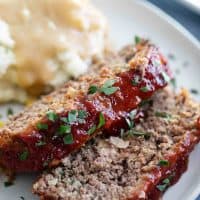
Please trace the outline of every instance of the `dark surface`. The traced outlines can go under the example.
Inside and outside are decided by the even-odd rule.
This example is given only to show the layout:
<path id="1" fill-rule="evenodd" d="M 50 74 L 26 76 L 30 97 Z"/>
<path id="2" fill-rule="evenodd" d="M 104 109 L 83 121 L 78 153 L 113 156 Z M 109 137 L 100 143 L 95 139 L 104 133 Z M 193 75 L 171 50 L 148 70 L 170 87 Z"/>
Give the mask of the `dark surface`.
<path id="1" fill-rule="evenodd" d="M 159 7 L 168 14 L 174 18 L 180 23 L 188 30 L 200 41 L 200 14 L 198 14 L 194 12 L 186 7 L 179 3 L 174 0 L 147 0 L 150 2 Z"/>
<path id="2" fill-rule="evenodd" d="M 179 3 L 174 0 L 147 0 L 163 10 L 165 12 L 175 19 L 180 23 L 190 32 L 200 41 L 200 15 L 196 13 Z M 200 200 L 200 195 L 199 197 L 195 200 Z"/>

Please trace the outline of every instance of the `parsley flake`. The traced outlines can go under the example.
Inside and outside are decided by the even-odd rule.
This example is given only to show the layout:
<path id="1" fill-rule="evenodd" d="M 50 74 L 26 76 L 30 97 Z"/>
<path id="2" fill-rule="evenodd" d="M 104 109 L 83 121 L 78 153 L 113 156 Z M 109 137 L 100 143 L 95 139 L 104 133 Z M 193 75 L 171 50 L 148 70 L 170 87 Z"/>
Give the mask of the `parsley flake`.
<path id="1" fill-rule="evenodd" d="M 198 90 L 194 89 L 192 89 L 189 91 L 193 94 L 198 95 L 199 91 L 198 93 Z"/>
<path id="2" fill-rule="evenodd" d="M 47 130 L 48 129 L 48 125 L 43 123 L 39 123 L 36 125 L 38 130 Z"/>
<path id="3" fill-rule="evenodd" d="M 84 110 L 78 110 L 78 118 L 83 119 L 85 119 L 87 116 L 87 112 Z"/>
<path id="4" fill-rule="evenodd" d="M 162 118 L 164 118 L 171 119 L 172 117 L 172 115 L 168 113 L 164 112 L 161 112 L 157 111 L 156 113 L 155 111 L 155 116 Z"/>
<path id="5" fill-rule="evenodd" d="M 139 105 L 140 107 L 148 105 L 153 103 L 152 99 L 145 99 L 147 100 L 142 100 L 140 104 Z"/>
<path id="6" fill-rule="evenodd" d="M 9 187 L 13 185 L 13 182 L 11 181 L 7 181 L 5 182 L 4 183 L 4 187 Z"/>
<path id="7" fill-rule="evenodd" d="M 171 179 L 167 178 L 163 180 L 161 184 L 157 185 L 156 187 L 159 191 L 164 192 L 170 184 L 170 180 Z"/>
<path id="8" fill-rule="evenodd" d="M 68 125 L 61 125 L 58 130 L 58 134 L 60 135 L 64 135 L 68 133 L 71 133 L 71 127 Z"/>
<path id="9" fill-rule="evenodd" d="M 142 88 L 141 86 L 140 91 L 145 92 L 149 92 L 151 90 L 146 86 L 143 87 Z"/>
<path id="10" fill-rule="evenodd" d="M 168 82 L 166 83 L 170 82 L 170 78 L 167 74 L 166 72 L 162 72 L 161 74 L 165 82 Z"/>
<path id="11" fill-rule="evenodd" d="M 96 125 L 94 125 L 86 132 L 90 135 L 93 134 L 96 130 L 97 126 L 96 128 Z"/>
<path id="12" fill-rule="evenodd" d="M 169 166 L 169 161 L 167 160 L 160 160 L 158 164 L 160 166 Z"/>
<path id="13" fill-rule="evenodd" d="M 99 123 L 97 127 L 97 129 L 98 129 L 105 125 L 105 119 L 104 115 L 100 112 L 99 117 Z"/>
<path id="14" fill-rule="evenodd" d="M 177 85 L 176 79 L 174 78 L 173 77 L 170 81 L 171 84 L 174 89 L 176 89 Z"/>
<path id="15" fill-rule="evenodd" d="M 134 39 L 135 40 L 135 44 L 137 44 L 141 42 L 141 38 L 140 37 L 136 35 Z"/>
<path id="16" fill-rule="evenodd" d="M 25 151 L 21 153 L 19 157 L 19 160 L 23 161 L 27 160 L 28 156 L 29 156 L 29 152 L 27 151 Z"/>
<path id="17" fill-rule="evenodd" d="M 106 95 L 110 95 L 116 92 L 119 88 L 117 87 L 113 87 L 113 86 L 116 81 L 114 80 L 107 80 L 100 89 L 100 92 L 104 93 Z"/>
<path id="18" fill-rule="evenodd" d="M 63 139 L 65 145 L 66 144 L 73 144 L 73 138 L 72 134 L 69 134 L 65 135 Z"/>
<path id="19" fill-rule="evenodd" d="M 59 119 L 65 123 L 69 123 L 68 118 L 64 117 L 62 117 Z"/>
<path id="20" fill-rule="evenodd" d="M 71 123 L 75 122 L 77 119 L 77 114 L 76 110 L 73 110 L 69 112 L 68 115 L 68 122 Z"/>
<path id="21" fill-rule="evenodd" d="M 134 125 L 133 121 L 128 118 L 125 118 L 126 122 L 128 125 L 129 129 L 132 129 Z"/>
<path id="22" fill-rule="evenodd" d="M 7 116 L 12 115 L 14 114 L 13 109 L 9 107 L 7 110 Z"/>
<path id="23" fill-rule="evenodd" d="M 135 110 L 132 110 L 129 114 L 131 120 L 135 120 L 134 119 L 137 113 L 137 112 L 136 108 Z"/>
<path id="24" fill-rule="evenodd" d="M 77 113 L 78 111 L 77 121 L 82 124 L 83 123 L 85 123 L 85 119 L 87 116 L 87 112 L 84 110 L 78 110 Z"/>
<path id="25" fill-rule="evenodd" d="M 50 111 L 46 113 L 47 118 L 51 121 L 54 122 L 58 119 L 58 115 L 54 112 L 52 111 Z"/>
<path id="26" fill-rule="evenodd" d="M 94 85 L 91 85 L 88 90 L 88 94 L 93 94 L 97 92 L 98 91 L 98 87 Z"/>
<path id="27" fill-rule="evenodd" d="M 134 76 L 134 77 L 131 82 L 132 82 L 133 87 L 134 86 L 137 86 L 138 85 L 140 81 L 140 77 L 138 75 Z"/>
<path id="28" fill-rule="evenodd" d="M 132 136 L 137 136 L 135 137 L 144 136 L 147 140 L 150 136 L 150 134 L 146 132 L 139 131 L 135 130 L 131 129 L 133 130 L 128 131 L 128 134 Z"/>

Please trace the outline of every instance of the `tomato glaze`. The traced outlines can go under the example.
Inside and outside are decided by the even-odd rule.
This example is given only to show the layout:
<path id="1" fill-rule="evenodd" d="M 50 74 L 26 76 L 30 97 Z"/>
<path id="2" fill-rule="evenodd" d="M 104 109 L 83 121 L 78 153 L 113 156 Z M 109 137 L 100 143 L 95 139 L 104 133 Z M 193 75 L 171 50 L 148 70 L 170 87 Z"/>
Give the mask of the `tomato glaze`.
<path id="1" fill-rule="evenodd" d="M 156 91 L 166 86 L 167 82 L 163 73 L 170 75 L 170 73 L 166 62 L 162 56 L 157 51 L 153 51 L 148 58 L 148 65 L 145 67 L 144 71 L 138 70 L 140 68 L 127 69 L 127 71 L 117 74 L 115 78 L 116 82 L 113 85 L 119 89 L 113 94 L 107 95 L 98 92 L 90 95 L 86 94 L 84 98 L 77 100 L 78 109 L 83 110 L 87 112 L 87 116 L 84 123 L 73 122 L 71 125 L 71 133 L 73 137 L 73 144 L 64 144 L 63 140 L 63 136 L 56 134 L 58 127 L 64 123 L 59 119 L 62 117 L 68 117 L 69 111 L 59 114 L 59 118 L 54 122 L 49 121 L 45 116 L 41 122 L 48 125 L 48 130 L 39 130 L 35 127 L 29 127 L 27 130 L 20 134 L 13 136 L 13 141 L 2 149 L 0 162 L 2 166 L 16 172 L 25 172 L 38 171 L 44 169 L 45 167 L 49 167 L 57 165 L 61 159 L 84 144 L 92 137 L 101 131 L 106 134 L 115 135 L 119 134 L 121 129 L 127 130 L 129 128 L 125 119 L 125 118 L 129 116 L 130 111 L 137 109 L 137 113 L 135 117 L 136 122 L 142 115 L 140 112 L 139 106 L 143 100 L 149 99 Z M 105 125 L 97 130 L 91 135 L 88 134 L 88 130 L 93 126 L 99 124 L 99 114 L 102 113 L 105 119 Z M 28 152 L 25 159 L 19 159 L 24 152 Z M 41 141 L 45 142 L 45 145 L 39 146 L 35 145 Z M 137 84 L 132 84 L 135 79 L 139 80 Z"/>

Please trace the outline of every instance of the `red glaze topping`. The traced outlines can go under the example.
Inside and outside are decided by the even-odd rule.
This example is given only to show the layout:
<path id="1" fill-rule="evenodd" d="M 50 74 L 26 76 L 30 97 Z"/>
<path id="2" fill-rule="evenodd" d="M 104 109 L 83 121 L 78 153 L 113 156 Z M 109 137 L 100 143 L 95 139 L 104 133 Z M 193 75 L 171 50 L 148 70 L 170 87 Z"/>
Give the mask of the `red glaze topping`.
<path id="1" fill-rule="evenodd" d="M 129 117 L 129 113 L 134 109 L 137 109 L 136 120 L 140 115 L 138 107 L 142 101 L 150 98 L 154 93 L 156 91 L 166 86 L 167 82 L 162 74 L 164 73 L 169 75 L 169 71 L 165 59 L 155 51 L 150 55 L 147 68 L 146 67 L 144 72 L 139 71 L 137 68 L 118 74 L 115 79 L 116 81 L 113 86 L 118 88 L 118 90 L 112 94 L 108 95 L 99 92 L 90 95 L 86 95 L 84 99 L 80 99 L 77 103 L 79 106 L 79 110 L 83 110 L 87 113 L 87 117 L 83 121 L 85 122 L 80 124 L 77 120 L 70 123 L 71 131 L 71 138 L 67 138 L 67 143 L 72 139 L 74 140 L 70 144 L 66 144 L 62 141 L 65 136 L 58 134 L 58 130 L 61 125 L 65 124 L 61 119 L 61 117 L 68 118 L 69 112 L 63 113 L 54 123 L 45 117 L 42 123 L 49 126 L 45 129 L 38 130 L 36 127 L 14 136 L 14 141 L 18 144 L 4 147 L 1 159 L 1 163 L 5 168 L 13 170 L 17 172 L 42 170 L 46 166 L 52 166 L 58 164 L 59 161 L 71 152 L 78 148 L 85 143 L 100 130 L 107 134 L 119 134 L 121 129 L 129 129 L 125 118 Z M 105 124 L 101 127 L 97 127 L 100 119 L 100 113 L 102 114 L 105 120 Z M 93 127 L 96 126 L 94 133 L 88 134 Z M 43 145 L 36 145 L 41 143 L 42 140 Z M 133 84 L 133 80 L 138 82 Z"/>

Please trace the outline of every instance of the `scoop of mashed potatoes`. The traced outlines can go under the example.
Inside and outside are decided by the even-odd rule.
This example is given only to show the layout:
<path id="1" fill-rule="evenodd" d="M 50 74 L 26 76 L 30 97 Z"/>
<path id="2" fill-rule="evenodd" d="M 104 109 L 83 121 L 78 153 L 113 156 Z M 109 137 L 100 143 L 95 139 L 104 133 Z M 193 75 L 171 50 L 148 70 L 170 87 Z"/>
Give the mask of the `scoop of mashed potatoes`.
<path id="1" fill-rule="evenodd" d="M 72 77 L 77 77 L 87 71 L 93 56 L 102 56 L 106 47 L 107 39 L 107 22 L 103 15 L 93 6 L 89 0 L 28 0 L 0 0 L 0 89 L 0 102 L 14 101 L 24 102 L 31 97 L 35 97 L 46 92 L 50 88 L 54 88 L 60 85 Z"/>

